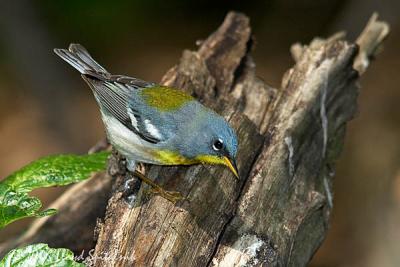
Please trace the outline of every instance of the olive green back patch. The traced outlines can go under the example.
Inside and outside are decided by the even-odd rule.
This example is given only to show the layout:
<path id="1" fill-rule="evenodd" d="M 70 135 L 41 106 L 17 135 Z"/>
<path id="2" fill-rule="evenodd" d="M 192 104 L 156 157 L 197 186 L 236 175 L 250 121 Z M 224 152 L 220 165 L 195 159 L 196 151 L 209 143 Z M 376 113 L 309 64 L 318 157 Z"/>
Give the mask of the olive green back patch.
<path id="1" fill-rule="evenodd" d="M 194 98 L 180 90 L 164 86 L 157 86 L 153 87 L 146 88 L 141 91 L 141 94 L 145 101 L 148 105 L 162 111 L 172 111 L 177 109 L 189 101 L 194 100 Z"/>

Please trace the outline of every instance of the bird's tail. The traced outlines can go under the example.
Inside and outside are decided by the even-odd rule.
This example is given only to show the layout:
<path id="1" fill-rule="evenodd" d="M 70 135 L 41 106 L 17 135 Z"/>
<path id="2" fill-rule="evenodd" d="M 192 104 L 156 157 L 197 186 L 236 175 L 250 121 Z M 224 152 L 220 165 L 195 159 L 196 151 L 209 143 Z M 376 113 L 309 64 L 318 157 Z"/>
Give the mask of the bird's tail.
<path id="1" fill-rule="evenodd" d="M 110 73 L 93 59 L 89 53 L 82 45 L 78 44 L 70 44 L 69 49 L 59 49 L 57 48 L 53 51 L 64 60 L 76 69 L 83 75 L 87 75 L 102 79 L 110 77 Z"/>

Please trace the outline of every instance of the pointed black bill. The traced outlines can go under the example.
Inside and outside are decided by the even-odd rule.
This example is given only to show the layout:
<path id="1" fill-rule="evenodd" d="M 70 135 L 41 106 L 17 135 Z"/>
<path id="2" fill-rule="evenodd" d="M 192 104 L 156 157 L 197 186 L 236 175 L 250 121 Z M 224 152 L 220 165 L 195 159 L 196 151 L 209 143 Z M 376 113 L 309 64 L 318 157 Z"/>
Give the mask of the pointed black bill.
<path id="1" fill-rule="evenodd" d="M 235 176 L 237 179 L 241 179 L 239 177 L 237 165 L 235 160 L 230 158 L 226 156 L 224 158 L 225 165 L 229 167 L 229 168 Z"/>

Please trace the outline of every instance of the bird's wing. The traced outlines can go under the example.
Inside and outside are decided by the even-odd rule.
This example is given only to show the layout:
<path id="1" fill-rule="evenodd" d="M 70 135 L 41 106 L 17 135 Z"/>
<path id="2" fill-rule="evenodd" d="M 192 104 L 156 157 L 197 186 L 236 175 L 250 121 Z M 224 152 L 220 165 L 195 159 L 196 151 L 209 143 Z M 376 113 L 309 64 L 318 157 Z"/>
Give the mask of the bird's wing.
<path id="1" fill-rule="evenodd" d="M 124 76 L 112 76 L 108 79 L 99 80 L 83 74 L 83 77 L 88 83 L 94 92 L 97 100 L 101 107 L 114 117 L 118 119 L 123 125 L 138 135 L 146 141 L 155 144 L 167 140 L 167 135 L 163 134 L 161 129 L 160 129 L 152 123 L 157 115 L 158 114 L 152 114 L 147 110 L 143 110 L 143 108 L 131 104 L 131 100 L 135 98 L 135 91 L 144 87 L 152 86 L 155 84 L 142 81 L 137 79 Z"/>
<path id="2" fill-rule="evenodd" d="M 88 83 L 94 94 L 102 110 L 119 120 L 123 125 L 137 134 L 143 139 L 151 143 L 156 143 L 164 141 L 168 138 L 168 127 L 157 127 L 156 125 L 162 125 L 163 115 L 151 109 L 146 109 L 146 105 L 140 106 L 141 102 L 137 102 L 137 105 L 132 105 L 135 93 L 139 89 L 156 86 L 155 84 L 131 77 L 120 75 L 112 75 L 91 57 L 87 50 L 82 45 L 76 44 L 71 44 L 68 49 L 54 49 L 55 53 L 81 73 L 84 80 Z M 155 121 L 159 122 L 159 124 L 153 122 Z"/>

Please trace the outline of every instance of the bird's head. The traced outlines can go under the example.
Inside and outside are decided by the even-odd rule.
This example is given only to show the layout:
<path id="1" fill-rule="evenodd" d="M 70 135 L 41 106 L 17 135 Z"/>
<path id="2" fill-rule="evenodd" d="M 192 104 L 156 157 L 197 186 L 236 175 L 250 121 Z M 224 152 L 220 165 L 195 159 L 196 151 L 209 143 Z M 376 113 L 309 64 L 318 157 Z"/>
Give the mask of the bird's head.
<path id="1" fill-rule="evenodd" d="M 193 121 L 191 129 L 186 132 L 187 141 L 183 153 L 184 154 L 198 162 L 208 164 L 218 164 L 227 166 L 238 179 L 239 176 L 236 161 L 237 148 L 238 144 L 237 137 L 234 130 L 224 118 L 213 112 L 209 112 L 202 114 L 201 119 L 197 119 Z"/>

